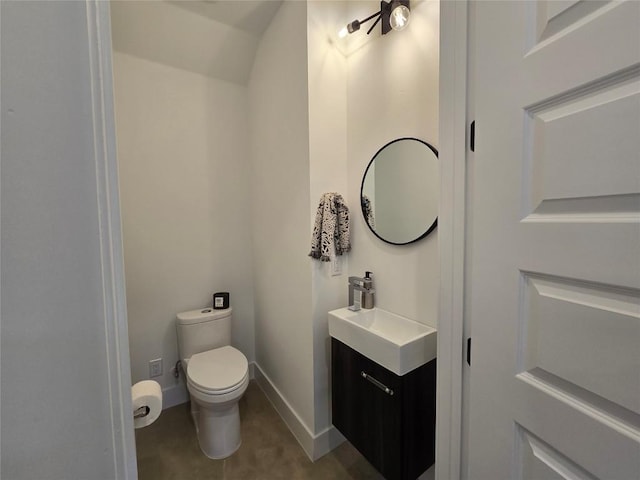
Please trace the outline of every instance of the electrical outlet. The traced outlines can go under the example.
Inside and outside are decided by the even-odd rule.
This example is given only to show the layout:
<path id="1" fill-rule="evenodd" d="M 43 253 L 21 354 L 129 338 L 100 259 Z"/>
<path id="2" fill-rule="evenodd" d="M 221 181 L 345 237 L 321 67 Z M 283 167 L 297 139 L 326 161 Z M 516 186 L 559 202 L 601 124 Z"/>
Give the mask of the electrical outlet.
<path id="1" fill-rule="evenodd" d="M 160 359 L 155 359 L 150 361 L 149 364 L 149 374 L 150 378 L 161 376 L 163 372 L 163 369 L 162 358 L 158 358 Z"/>
<path id="2" fill-rule="evenodd" d="M 331 275 L 334 276 L 338 276 L 342 274 L 342 267 L 341 258 L 337 256 L 333 256 L 331 259 Z"/>

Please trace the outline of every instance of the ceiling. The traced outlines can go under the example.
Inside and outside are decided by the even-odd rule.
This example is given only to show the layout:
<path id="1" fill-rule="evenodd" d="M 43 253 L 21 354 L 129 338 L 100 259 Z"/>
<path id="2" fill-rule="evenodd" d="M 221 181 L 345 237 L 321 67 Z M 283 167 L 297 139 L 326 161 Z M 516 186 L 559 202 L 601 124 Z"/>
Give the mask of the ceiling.
<path id="1" fill-rule="evenodd" d="M 186 1 L 111 0 L 112 41 L 114 50 L 219 79 L 245 85 L 248 80 L 260 39 L 278 10 L 283 0 L 220 0 Z"/>
<path id="2" fill-rule="evenodd" d="M 167 2 L 176 6 L 201 15 L 207 17 L 212 20 L 237 28 L 255 36 L 261 37 L 268 26 L 283 0 L 212 0 L 194 1 L 176 0 Z"/>

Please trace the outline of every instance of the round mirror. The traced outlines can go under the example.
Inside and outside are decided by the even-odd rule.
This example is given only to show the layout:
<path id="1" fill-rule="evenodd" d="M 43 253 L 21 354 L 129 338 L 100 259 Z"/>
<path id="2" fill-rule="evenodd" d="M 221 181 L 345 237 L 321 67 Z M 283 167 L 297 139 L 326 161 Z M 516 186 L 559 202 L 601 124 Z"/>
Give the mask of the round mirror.
<path id="1" fill-rule="evenodd" d="M 397 245 L 409 244 L 423 238 L 433 231 L 437 225 L 439 185 L 438 152 L 433 146 L 421 140 L 413 138 L 401 138 L 389 142 L 377 152 L 368 165 L 363 177 L 361 189 L 361 206 L 365 221 L 373 233 L 383 241 Z"/>

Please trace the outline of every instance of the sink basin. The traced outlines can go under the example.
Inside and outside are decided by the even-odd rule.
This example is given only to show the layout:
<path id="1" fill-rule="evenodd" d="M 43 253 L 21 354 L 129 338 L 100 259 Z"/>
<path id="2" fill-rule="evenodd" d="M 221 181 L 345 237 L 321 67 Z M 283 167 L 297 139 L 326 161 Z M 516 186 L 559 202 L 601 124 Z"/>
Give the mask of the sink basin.
<path id="1" fill-rule="evenodd" d="M 398 375 L 403 375 L 420 366 L 436 358 L 437 338 L 437 333 L 436 329 L 378 308 L 361 310 L 354 312 L 345 307 L 328 312 L 329 332 L 330 336 L 342 342 L 372 360 Z"/>

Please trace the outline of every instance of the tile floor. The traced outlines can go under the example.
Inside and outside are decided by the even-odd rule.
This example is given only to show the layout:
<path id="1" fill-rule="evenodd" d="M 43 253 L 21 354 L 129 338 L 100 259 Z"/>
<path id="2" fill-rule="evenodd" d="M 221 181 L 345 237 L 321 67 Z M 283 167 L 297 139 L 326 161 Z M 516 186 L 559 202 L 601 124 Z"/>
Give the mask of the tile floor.
<path id="1" fill-rule="evenodd" d="M 252 380 L 240 403 L 241 424 L 243 444 L 237 452 L 225 460 L 209 460 L 199 449 L 194 427 L 190 417 L 188 403 L 165 410 L 156 422 L 145 428 L 136 430 L 136 442 L 139 480 L 189 480 L 212 479 L 237 480 L 245 479 L 256 480 L 300 480 L 313 479 L 360 480 L 368 479 L 383 480 L 382 476 L 347 442 L 315 462 L 311 462 L 257 384 Z"/>

